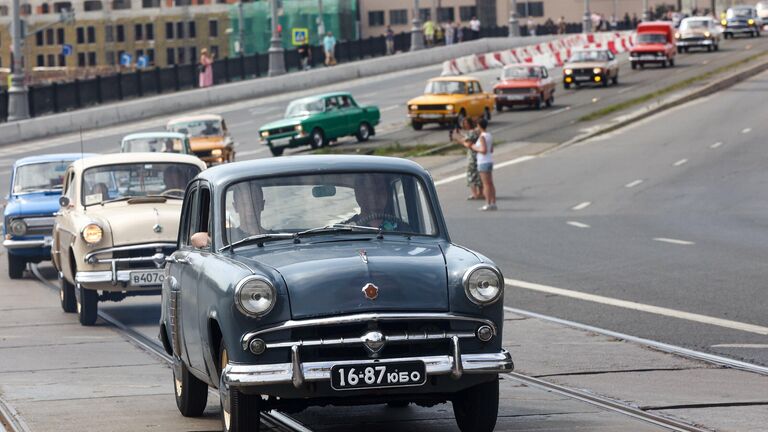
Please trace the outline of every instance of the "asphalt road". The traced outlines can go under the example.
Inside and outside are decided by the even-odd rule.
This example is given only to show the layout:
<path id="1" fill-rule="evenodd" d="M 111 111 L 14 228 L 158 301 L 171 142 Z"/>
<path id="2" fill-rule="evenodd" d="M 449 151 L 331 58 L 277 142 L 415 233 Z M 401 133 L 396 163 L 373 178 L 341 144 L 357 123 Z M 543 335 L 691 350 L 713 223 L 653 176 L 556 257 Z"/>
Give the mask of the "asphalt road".
<path id="1" fill-rule="evenodd" d="M 768 325 L 765 257 L 768 252 L 768 205 L 763 198 L 768 180 L 768 153 L 765 148 L 768 77 L 765 73 L 732 88 L 646 120 L 632 127 L 495 172 L 499 201 L 498 213 L 477 213 L 477 203 L 461 202 L 467 192 L 451 184 L 439 189 L 454 241 L 485 252 L 501 266 L 507 278 L 546 286 L 514 283 L 508 290 L 505 304 L 643 337 L 768 365 Z M 569 296 L 555 295 L 554 287 L 569 290 Z M 647 306 L 669 308 L 673 311 L 649 311 Z M 639 304 L 611 305 L 615 299 Z M 584 293 L 608 298 L 585 298 Z M 763 326 L 755 329 L 740 324 Z"/>

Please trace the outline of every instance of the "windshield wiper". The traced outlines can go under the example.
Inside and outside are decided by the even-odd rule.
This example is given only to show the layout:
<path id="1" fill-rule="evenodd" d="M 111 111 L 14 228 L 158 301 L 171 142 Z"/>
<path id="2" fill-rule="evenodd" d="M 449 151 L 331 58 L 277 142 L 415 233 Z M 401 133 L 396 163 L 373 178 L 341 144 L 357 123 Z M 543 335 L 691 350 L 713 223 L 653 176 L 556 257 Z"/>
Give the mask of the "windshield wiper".
<path id="1" fill-rule="evenodd" d="M 237 241 L 230 244 L 226 245 L 219 249 L 219 253 L 226 250 L 237 248 L 236 247 L 253 243 L 256 243 L 260 246 L 267 241 L 280 240 L 293 239 L 295 234 L 285 233 L 275 233 L 273 234 L 259 234 L 250 236 Z"/>
<path id="2" fill-rule="evenodd" d="M 324 234 L 338 232 L 366 231 L 371 232 L 377 232 L 377 238 L 383 238 L 383 231 L 379 228 L 349 224 L 333 224 L 330 225 L 314 228 L 295 233 L 294 235 L 295 241 L 302 237 L 310 235 Z"/>

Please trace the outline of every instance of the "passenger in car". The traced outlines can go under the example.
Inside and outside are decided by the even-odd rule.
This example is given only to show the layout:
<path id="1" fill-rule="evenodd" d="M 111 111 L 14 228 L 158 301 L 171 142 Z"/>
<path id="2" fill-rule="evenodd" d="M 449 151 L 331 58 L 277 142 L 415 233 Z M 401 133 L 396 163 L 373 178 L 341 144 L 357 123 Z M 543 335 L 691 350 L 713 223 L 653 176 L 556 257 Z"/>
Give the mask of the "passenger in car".
<path id="1" fill-rule="evenodd" d="M 248 183 L 243 183 L 232 188 L 233 192 L 233 204 L 235 211 L 239 218 L 239 226 L 233 226 L 228 229 L 229 241 L 231 243 L 253 235 L 270 232 L 261 226 L 261 214 L 264 209 L 265 202 L 262 187 L 256 184 L 250 182 Z"/>

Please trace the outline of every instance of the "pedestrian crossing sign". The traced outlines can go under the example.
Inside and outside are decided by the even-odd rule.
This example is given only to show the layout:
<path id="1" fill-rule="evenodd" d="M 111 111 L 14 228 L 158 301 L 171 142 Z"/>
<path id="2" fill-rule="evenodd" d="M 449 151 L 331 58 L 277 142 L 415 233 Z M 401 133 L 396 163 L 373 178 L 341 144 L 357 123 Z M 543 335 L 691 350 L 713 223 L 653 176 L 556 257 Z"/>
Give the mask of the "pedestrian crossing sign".
<path id="1" fill-rule="evenodd" d="M 302 45 L 309 42 L 309 28 L 292 28 L 292 45 L 297 46 Z"/>

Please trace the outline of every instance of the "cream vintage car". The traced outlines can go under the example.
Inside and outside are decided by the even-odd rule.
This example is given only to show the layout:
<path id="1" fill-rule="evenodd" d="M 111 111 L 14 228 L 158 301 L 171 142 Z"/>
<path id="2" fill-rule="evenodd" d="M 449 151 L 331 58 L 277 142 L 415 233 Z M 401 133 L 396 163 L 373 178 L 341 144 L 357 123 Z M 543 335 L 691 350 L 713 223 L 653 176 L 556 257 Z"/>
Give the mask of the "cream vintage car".
<path id="1" fill-rule="evenodd" d="M 65 312 L 78 312 L 81 325 L 92 325 L 96 320 L 99 301 L 119 301 L 128 296 L 160 293 L 166 256 L 175 251 L 180 213 L 185 189 L 189 181 L 207 167 L 205 163 L 194 156 L 168 153 L 120 153 L 90 157 L 76 161 L 69 166 L 64 174 L 63 193 L 59 201 L 60 209 L 55 218 L 52 242 L 52 261 L 59 274 L 61 305 Z"/>

